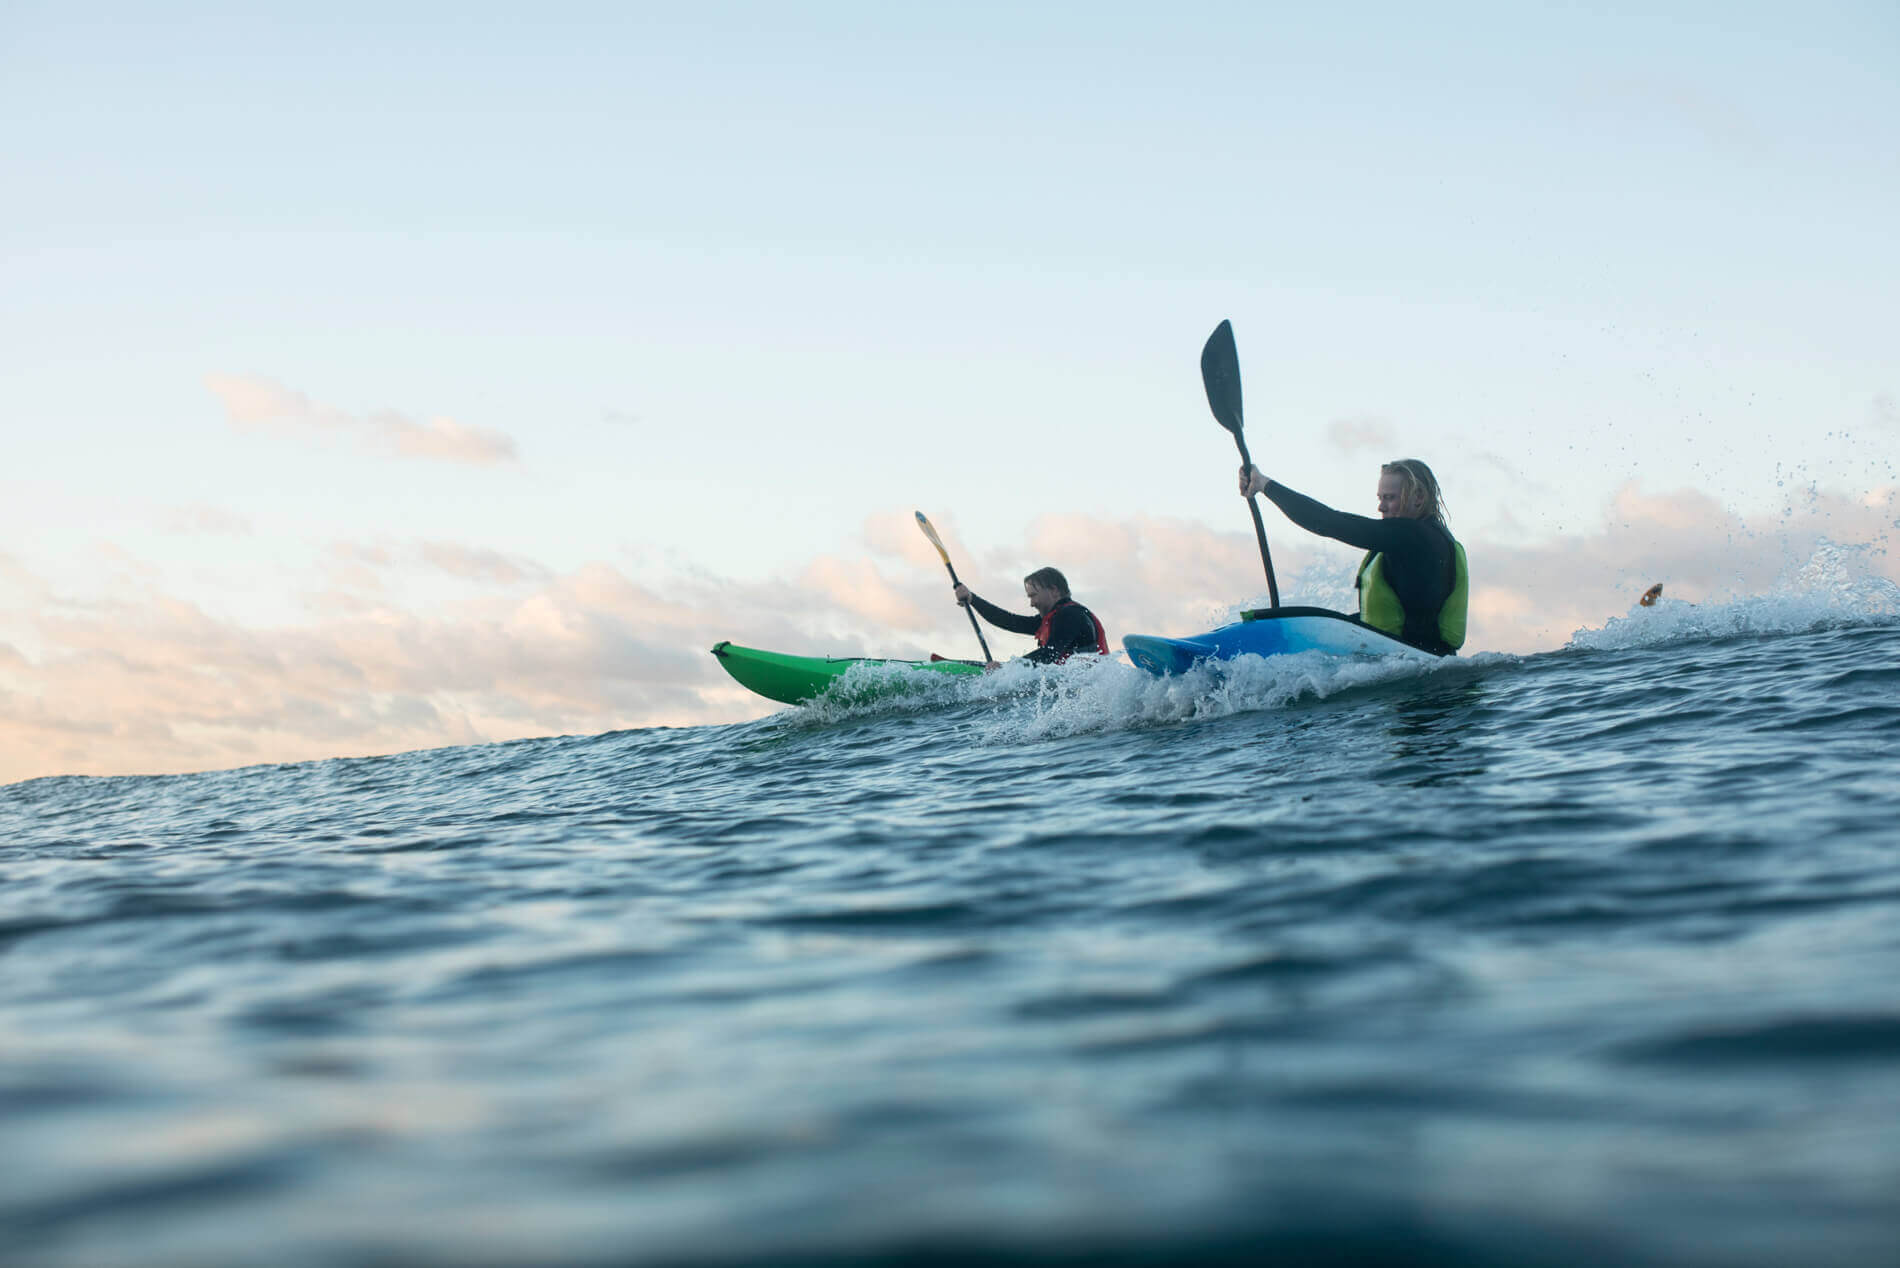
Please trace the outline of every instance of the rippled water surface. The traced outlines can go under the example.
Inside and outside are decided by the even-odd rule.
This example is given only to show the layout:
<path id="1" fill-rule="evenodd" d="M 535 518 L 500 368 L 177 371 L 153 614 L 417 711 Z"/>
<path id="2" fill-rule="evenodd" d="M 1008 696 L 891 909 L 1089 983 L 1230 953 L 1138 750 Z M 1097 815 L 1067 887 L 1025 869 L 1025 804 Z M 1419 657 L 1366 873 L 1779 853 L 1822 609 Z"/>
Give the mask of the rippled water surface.
<path id="1" fill-rule="evenodd" d="M 940 682 L 922 699 L 788 711 L 749 725 L 632 732 L 178 777 L 39 779 L 0 792 L 0 1259 L 24 1264 L 826 1262 L 987 1254 L 1023 1261 L 1241 1260 L 1526 1263 L 1894 1263 L 1900 1220 L 1900 625 L 1704 629 L 1687 610 L 1599 631 L 1559 653 L 1401 669 L 1296 658 L 1160 683 L 1117 663 Z"/>

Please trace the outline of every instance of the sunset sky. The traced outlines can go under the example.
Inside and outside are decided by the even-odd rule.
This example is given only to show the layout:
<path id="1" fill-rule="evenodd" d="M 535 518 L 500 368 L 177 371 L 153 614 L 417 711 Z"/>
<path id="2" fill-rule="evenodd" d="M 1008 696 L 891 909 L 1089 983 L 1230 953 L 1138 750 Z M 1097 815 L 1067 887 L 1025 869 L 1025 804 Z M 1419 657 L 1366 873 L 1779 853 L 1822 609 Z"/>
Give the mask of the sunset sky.
<path id="1" fill-rule="evenodd" d="M 996 4 L 70 5 L 13 2 L 0 21 L 0 782 L 58 773 L 169 772 L 623 727 L 737 721 L 774 707 L 731 685 L 705 650 L 719 638 L 796 653 L 972 654 L 974 642 L 911 512 L 930 514 L 975 589 L 1020 608 L 1020 575 L 1055 563 L 1111 631 L 1190 634 L 1265 592 L 1229 439 L 1206 411 L 1196 358 L 1219 319 L 1236 326 L 1254 456 L 1272 476 L 1335 505 L 1369 514 L 1380 460 L 1418 455 L 1437 469 L 1472 562 L 1472 650 L 1541 651 L 1625 611 L 1652 579 L 1689 599 L 1767 591 L 1833 540 L 1870 574 L 1900 580 L 1889 539 L 1900 516 L 1900 11 L 1891 4 L 1545 6 Z M 1284 600 L 1349 606 L 1350 553 L 1307 538 L 1266 507 Z"/>

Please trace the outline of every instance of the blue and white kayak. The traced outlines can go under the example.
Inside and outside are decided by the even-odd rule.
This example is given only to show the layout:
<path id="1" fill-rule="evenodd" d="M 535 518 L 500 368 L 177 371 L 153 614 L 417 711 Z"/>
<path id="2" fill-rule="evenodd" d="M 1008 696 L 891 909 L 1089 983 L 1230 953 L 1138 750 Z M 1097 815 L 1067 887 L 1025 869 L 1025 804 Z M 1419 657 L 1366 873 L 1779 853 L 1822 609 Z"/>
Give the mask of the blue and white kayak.
<path id="1" fill-rule="evenodd" d="M 1128 634 L 1121 640 L 1133 664 L 1157 676 L 1183 673 L 1202 660 L 1229 660 L 1242 655 L 1274 656 L 1316 651 L 1335 656 L 1389 656 L 1422 661 L 1436 660 L 1437 656 L 1366 626 L 1345 614 L 1321 608 L 1285 607 L 1244 612 L 1241 621 L 1188 639 Z"/>

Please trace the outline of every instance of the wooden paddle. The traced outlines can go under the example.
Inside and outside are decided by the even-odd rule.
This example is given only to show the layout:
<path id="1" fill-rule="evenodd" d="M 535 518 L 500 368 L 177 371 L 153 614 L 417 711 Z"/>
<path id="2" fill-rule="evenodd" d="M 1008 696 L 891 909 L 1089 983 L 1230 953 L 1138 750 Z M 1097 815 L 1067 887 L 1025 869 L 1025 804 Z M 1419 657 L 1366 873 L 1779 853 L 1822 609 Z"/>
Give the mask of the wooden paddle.
<path id="1" fill-rule="evenodd" d="M 1201 368 L 1204 385 L 1211 410 L 1219 423 L 1232 434 L 1245 466 L 1252 466 L 1243 432 L 1242 397 L 1236 346 L 1230 322 L 1224 319 L 1208 339 L 1201 354 Z M 1251 494 L 1248 501 L 1266 575 L 1271 608 L 1280 607 L 1277 586 L 1261 514 L 1255 499 Z"/>
<path id="2" fill-rule="evenodd" d="M 915 515 L 920 529 L 938 552 L 948 571 L 954 589 L 960 584 L 947 551 L 930 522 L 920 510 Z M 994 660 L 980 629 L 973 607 L 964 605 L 977 638 L 986 663 Z"/>

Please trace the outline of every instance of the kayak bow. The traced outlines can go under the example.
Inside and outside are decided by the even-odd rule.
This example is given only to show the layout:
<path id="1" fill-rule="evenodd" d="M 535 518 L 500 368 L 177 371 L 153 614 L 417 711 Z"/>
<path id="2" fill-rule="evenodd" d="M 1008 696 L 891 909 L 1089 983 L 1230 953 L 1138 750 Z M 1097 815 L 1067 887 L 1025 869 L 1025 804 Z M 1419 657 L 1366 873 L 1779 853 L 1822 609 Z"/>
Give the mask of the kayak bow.
<path id="1" fill-rule="evenodd" d="M 1244 613 L 1242 621 L 1194 637 L 1178 639 L 1139 635 L 1124 636 L 1123 644 L 1133 664 L 1157 676 L 1184 673 L 1200 660 L 1230 660 L 1242 655 L 1274 656 L 1316 651 L 1338 656 L 1392 656 L 1428 662 L 1438 657 L 1362 624 L 1343 614 L 1326 609 L 1306 607 L 1282 607 Z"/>
<path id="2" fill-rule="evenodd" d="M 980 662 L 959 660 L 911 661 L 856 657 L 814 657 L 798 656 L 745 647 L 722 641 L 710 650 L 735 681 L 761 696 L 788 704 L 799 704 L 824 694 L 856 666 L 886 667 L 892 671 L 864 683 L 865 696 L 899 694 L 920 684 L 919 680 L 906 681 L 913 671 L 924 674 L 961 676 L 983 673 Z"/>

